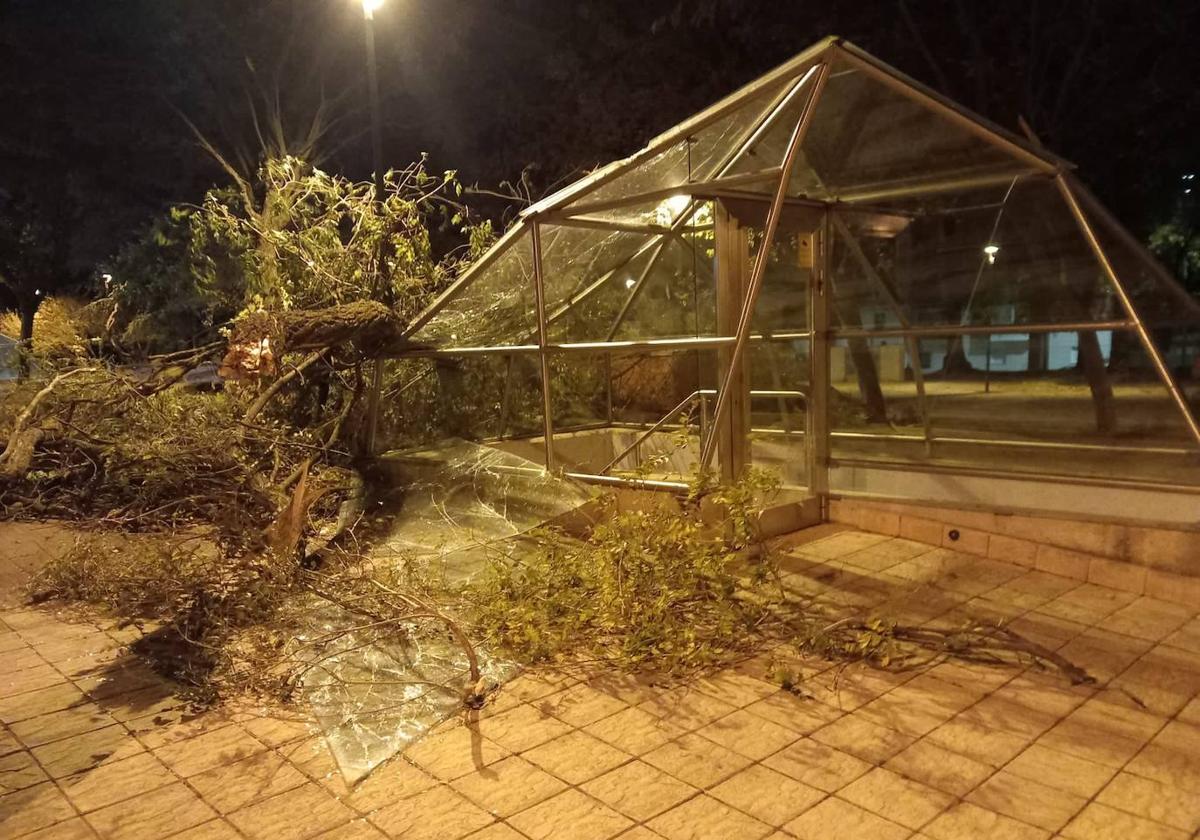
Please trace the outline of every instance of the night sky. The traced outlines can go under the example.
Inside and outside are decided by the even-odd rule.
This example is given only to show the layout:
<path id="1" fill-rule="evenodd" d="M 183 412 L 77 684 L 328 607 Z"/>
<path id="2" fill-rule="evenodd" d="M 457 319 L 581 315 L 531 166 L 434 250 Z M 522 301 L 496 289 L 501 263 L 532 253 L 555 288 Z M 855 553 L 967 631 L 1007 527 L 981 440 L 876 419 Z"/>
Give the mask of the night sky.
<path id="1" fill-rule="evenodd" d="M 457 168 L 465 181 L 491 187 L 529 168 L 533 197 L 598 164 L 633 151 L 654 135 L 829 34 L 840 35 L 1014 131 L 1022 114 L 1051 148 L 1080 165 L 1081 174 L 1137 233 L 1144 234 L 1175 202 L 1182 175 L 1199 167 L 1200 103 L 1196 33 L 1200 31 L 1200 4 L 1190 0 L 1014 0 L 988 4 L 965 0 L 884 0 L 858 3 L 757 0 L 389 0 L 377 15 L 387 163 L 400 165 L 426 150 L 434 169 Z M 172 202 L 195 201 L 222 176 L 191 135 L 188 120 L 226 152 L 254 157 L 257 146 L 250 102 L 261 116 L 277 95 L 286 126 L 299 133 L 322 104 L 329 123 L 322 143 L 323 167 L 357 177 L 369 176 L 362 17 L 359 0 L 0 0 L 0 191 L 36 202 L 62 229 L 71 265 L 80 271 L 104 259 Z M 485 213 L 500 213 L 496 202 L 480 202 Z"/>

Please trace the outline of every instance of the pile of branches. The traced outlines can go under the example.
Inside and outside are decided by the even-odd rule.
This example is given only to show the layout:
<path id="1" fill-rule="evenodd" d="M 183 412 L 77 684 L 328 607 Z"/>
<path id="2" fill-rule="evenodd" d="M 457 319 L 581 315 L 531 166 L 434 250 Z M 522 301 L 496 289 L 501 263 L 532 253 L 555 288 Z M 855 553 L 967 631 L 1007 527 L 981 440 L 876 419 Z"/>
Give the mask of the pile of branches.
<path id="1" fill-rule="evenodd" d="M 359 302 L 324 310 L 253 316 L 237 322 L 229 341 L 133 364 L 117 358 L 38 361 L 39 375 L 0 394 L 0 513 L 4 518 L 69 520 L 85 532 L 72 552 L 50 564 L 32 584 L 34 599 L 63 598 L 101 603 L 124 620 L 160 622 L 161 661 L 172 674 L 201 686 L 213 682 L 213 668 L 228 669 L 237 631 L 269 620 L 299 586 L 303 573 L 336 548 L 361 521 L 366 487 L 356 450 L 365 412 L 369 356 L 400 331 L 396 318 L 382 304 Z M 188 373 L 219 368 L 224 376 L 194 384 Z"/>

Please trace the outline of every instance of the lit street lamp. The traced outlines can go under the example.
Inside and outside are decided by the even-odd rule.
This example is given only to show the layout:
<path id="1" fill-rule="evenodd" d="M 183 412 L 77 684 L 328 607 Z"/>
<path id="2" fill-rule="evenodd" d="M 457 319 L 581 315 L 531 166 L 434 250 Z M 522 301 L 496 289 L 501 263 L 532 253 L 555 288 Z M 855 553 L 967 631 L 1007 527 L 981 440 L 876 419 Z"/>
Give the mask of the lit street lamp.
<path id="1" fill-rule="evenodd" d="M 365 24 L 366 57 L 371 118 L 371 129 L 375 192 L 376 201 L 382 203 L 384 190 L 383 173 L 381 125 L 379 95 L 378 73 L 375 44 L 374 13 L 383 6 L 385 0 L 362 0 Z"/>

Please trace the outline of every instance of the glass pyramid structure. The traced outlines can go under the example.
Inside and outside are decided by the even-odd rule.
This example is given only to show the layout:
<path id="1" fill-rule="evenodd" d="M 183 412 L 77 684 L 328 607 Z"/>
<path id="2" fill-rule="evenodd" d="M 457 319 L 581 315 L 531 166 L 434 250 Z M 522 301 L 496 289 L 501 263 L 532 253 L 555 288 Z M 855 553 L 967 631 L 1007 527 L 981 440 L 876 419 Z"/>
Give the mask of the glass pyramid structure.
<path id="1" fill-rule="evenodd" d="M 731 477 L 752 463 L 771 466 L 789 483 L 824 493 L 857 468 L 963 475 L 1041 478 L 1194 492 L 1200 485 L 1200 306 L 1079 182 L 1071 163 L 970 113 L 841 39 L 830 38 L 611 164 L 530 207 L 490 251 L 457 278 L 411 325 L 385 399 L 410 420 L 423 400 L 441 401 L 426 439 L 455 435 L 504 442 L 548 466 L 595 479 L 677 482 L 704 465 Z M 400 446 L 405 422 L 384 435 Z"/>

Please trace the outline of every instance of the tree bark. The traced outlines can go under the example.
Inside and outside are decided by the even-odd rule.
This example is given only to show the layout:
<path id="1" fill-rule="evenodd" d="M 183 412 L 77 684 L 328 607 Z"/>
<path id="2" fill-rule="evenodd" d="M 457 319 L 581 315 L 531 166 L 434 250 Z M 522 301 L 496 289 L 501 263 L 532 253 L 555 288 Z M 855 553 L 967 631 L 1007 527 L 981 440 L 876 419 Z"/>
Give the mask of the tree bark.
<path id="1" fill-rule="evenodd" d="M 849 350 L 855 370 L 859 391 L 865 407 L 868 422 L 877 423 L 887 422 L 886 404 L 882 391 L 875 362 L 866 339 L 860 337 L 848 339 Z"/>
<path id="2" fill-rule="evenodd" d="M 35 317 L 38 306 L 38 300 L 36 296 L 30 301 L 23 301 L 19 311 L 21 320 L 18 353 L 18 381 L 23 382 L 28 379 L 31 369 L 31 363 Z"/>
<path id="3" fill-rule="evenodd" d="M 1087 380 L 1092 396 L 1097 431 L 1108 434 L 1116 431 L 1117 423 L 1113 392 L 1097 336 L 1094 331 L 1078 332 L 1078 365 Z"/>

